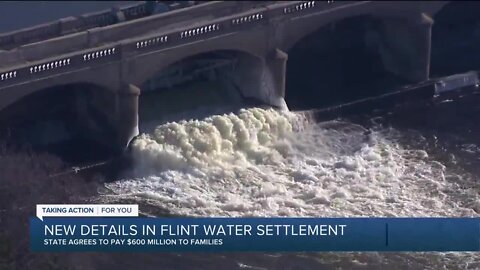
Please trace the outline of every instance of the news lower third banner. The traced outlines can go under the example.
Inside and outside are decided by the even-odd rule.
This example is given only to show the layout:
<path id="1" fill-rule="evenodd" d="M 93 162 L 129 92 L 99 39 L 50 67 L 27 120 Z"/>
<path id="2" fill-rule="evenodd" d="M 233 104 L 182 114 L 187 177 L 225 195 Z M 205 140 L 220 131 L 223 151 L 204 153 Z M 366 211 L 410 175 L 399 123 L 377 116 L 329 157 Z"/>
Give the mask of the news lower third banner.
<path id="1" fill-rule="evenodd" d="M 39 252 L 84 251 L 154 251 L 175 252 L 198 251 L 289 251 L 293 252 L 298 251 L 480 251 L 480 218 L 160 218 L 150 218 L 138 217 L 138 205 L 38 205 L 37 216 L 30 219 L 30 242 L 32 251 Z"/>

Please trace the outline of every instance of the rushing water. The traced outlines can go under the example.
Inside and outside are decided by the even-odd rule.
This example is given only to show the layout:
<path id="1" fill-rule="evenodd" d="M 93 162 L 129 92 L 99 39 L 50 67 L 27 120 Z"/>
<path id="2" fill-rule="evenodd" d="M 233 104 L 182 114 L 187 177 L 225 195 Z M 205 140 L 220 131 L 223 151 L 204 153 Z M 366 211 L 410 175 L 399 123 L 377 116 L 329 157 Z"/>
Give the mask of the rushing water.
<path id="1" fill-rule="evenodd" d="M 238 113 L 219 114 L 200 120 L 186 120 L 160 124 L 151 132 L 142 134 L 131 146 L 136 166 L 132 176 L 105 185 L 108 190 L 100 199 L 109 202 L 126 201 L 139 203 L 147 215 L 232 216 L 381 217 L 391 216 L 402 217 L 459 217 L 480 215 L 480 186 L 478 182 L 480 154 L 478 142 L 480 128 L 475 125 L 480 108 L 478 95 L 471 94 L 440 102 L 430 102 L 404 107 L 374 116 L 367 115 L 316 123 L 309 114 L 258 108 L 241 109 Z M 480 269 L 480 260 L 473 253 L 408 253 L 396 254 L 360 253 L 289 254 L 211 255 L 211 260 L 221 262 L 231 260 L 239 268 L 262 269 L 385 269 Z M 197 255 L 179 255 L 183 260 L 181 264 L 197 262 Z"/>

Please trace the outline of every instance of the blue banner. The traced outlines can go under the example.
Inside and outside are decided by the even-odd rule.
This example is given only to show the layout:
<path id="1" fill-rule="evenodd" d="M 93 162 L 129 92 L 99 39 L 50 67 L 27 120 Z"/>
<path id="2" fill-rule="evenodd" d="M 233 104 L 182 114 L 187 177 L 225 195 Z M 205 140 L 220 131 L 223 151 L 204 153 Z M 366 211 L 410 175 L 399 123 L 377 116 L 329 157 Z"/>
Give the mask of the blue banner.
<path id="1" fill-rule="evenodd" d="M 197 251 L 358 251 L 480 251 L 480 218 L 139 218 L 44 218 L 43 221 L 37 218 L 30 218 L 30 230 L 31 250 L 38 252 L 81 251 L 159 251 L 174 252 Z"/>

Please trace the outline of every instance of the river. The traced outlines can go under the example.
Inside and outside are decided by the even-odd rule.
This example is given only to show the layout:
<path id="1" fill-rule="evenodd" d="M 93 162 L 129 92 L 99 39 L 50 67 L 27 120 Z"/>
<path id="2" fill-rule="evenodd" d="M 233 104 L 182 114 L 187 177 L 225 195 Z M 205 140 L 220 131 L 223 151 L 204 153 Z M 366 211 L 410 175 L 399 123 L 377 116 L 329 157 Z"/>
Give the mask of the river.
<path id="1" fill-rule="evenodd" d="M 143 214 L 148 216 L 171 215 L 233 217 L 255 216 L 322 217 L 478 217 L 480 213 L 480 166 L 479 128 L 477 124 L 480 107 L 480 94 L 471 89 L 448 97 L 416 102 L 376 112 L 322 122 L 315 122 L 310 112 L 291 112 L 257 107 L 240 109 L 237 113 L 218 114 L 201 119 L 168 122 L 159 124 L 137 138 L 132 145 L 135 168 L 126 176 L 106 184 L 102 192 L 90 200 L 94 202 L 137 202 Z M 218 254 L 104 255 L 110 259 L 95 260 L 95 266 L 115 261 L 119 269 L 137 262 L 144 269 L 223 269 L 480 269 L 480 258 L 472 253 L 313 253 L 246 254 L 228 253 Z"/>

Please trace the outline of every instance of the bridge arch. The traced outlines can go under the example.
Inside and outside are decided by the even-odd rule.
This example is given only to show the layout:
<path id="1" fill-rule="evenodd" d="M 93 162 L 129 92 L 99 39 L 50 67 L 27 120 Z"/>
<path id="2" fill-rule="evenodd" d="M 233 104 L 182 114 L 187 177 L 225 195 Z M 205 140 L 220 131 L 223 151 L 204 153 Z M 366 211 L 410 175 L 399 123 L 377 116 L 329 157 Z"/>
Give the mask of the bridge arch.
<path id="1" fill-rule="evenodd" d="M 200 53 L 190 54 L 182 58 L 169 61 L 164 61 L 155 65 L 153 69 L 145 72 L 149 77 L 145 76 L 140 86 L 141 92 L 140 99 L 139 116 L 142 123 L 159 115 L 176 114 L 201 108 L 206 109 L 205 115 L 216 112 L 216 107 L 224 107 L 251 104 L 261 104 L 276 105 L 273 97 L 275 88 L 272 84 L 270 71 L 264 58 L 243 50 L 208 50 Z M 155 112 L 148 111 L 152 108 L 156 108 Z"/>
<path id="2" fill-rule="evenodd" d="M 126 80 L 133 84 L 138 85 L 142 85 L 156 74 L 160 73 L 161 71 L 170 66 L 184 60 L 193 58 L 200 55 L 220 53 L 223 52 L 231 52 L 243 56 L 252 57 L 263 61 L 264 53 L 263 48 L 258 49 L 258 46 L 241 44 L 234 44 L 238 41 L 234 40 L 229 44 L 214 44 L 210 47 L 207 43 L 205 46 L 191 46 L 187 45 L 182 48 L 175 47 L 171 50 L 169 49 L 162 52 L 144 56 L 138 56 L 132 64 L 133 68 L 132 70 L 134 74 L 129 74 L 130 78 Z"/>
<path id="3" fill-rule="evenodd" d="M 433 18 L 435 22 L 432 31 L 432 46 L 431 73 L 433 77 L 443 76 L 480 69 L 480 53 L 477 52 L 480 45 L 480 18 L 478 15 L 480 12 L 480 3 L 473 1 L 450 1 L 445 5 L 435 14 Z"/>
<path id="4" fill-rule="evenodd" d="M 29 145 L 35 148 L 48 149 L 69 159 L 71 148 L 80 145 L 84 147 L 81 152 L 88 155 L 89 150 L 94 156 L 75 155 L 75 158 L 84 158 L 88 160 L 108 155 L 111 149 L 103 142 L 116 138 L 116 128 L 111 123 L 111 113 L 116 110 L 115 97 L 115 92 L 104 86 L 87 82 L 77 82 L 75 83 L 65 84 L 39 89 L 21 97 L 3 109 L 0 113 L 0 134 L 6 141 L 16 145 Z"/>
<path id="5" fill-rule="evenodd" d="M 179 63 L 191 60 L 200 57 L 204 56 L 209 55 L 213 57 L 221 57 L 234 59 L 235 58 L 240 61 L 247 61 L 253 64 L 259 64 L 263 61 L 263 57 L 254 54 L 245 50 L 222 49 L 218 50 L 209 50 L 198 53 L 194 53 L 181 56 L 183 57 L 178 59 L 167 61 L 163 61 L 156 66 L 144 75 L 149 79 L 156 74 L 160 73 L 167 68 Z M 146 80 L 144 79 L 142 85 Z"/>
<path id="6" fill-rule="evenodd" d="M 285 99 L 290 109 L 306 109 L 336 105 L 376 95 L 408 82 L 389 71 L 385 63 L 385 55 L 383 51 L 382 28 L 382 20 L 374 16 L 368 15 L 359 15 L 326 24 L 320 23 L 320 26 L 311 24 L 291 42 L 287 43 L 287 52 L 289 56 L 287 64 L 286 87 Z"/>
<path id="7" fill-rule="evenodd" d="M 91 87 L 113 92 L 118 90 L 118 79 L 112 78 L 110 76 L 94 76 L 91 74 L 97 74 L 101 72 L 93 70 L 94 71 L 80 72 L 72 76 L 60 76 L 53 79 L 49 78 L 29 81 L 28 83 L 5 88 L 0 91 L 0 112 L 6 108 L 20 101 L 24 98 L 27 98 L 32 95 L 35 95 L 44 91 L 53 89 L 62 88 L 64 92 L 70 92 L 78 87 L 84 86 L 87 89 Z"/>

